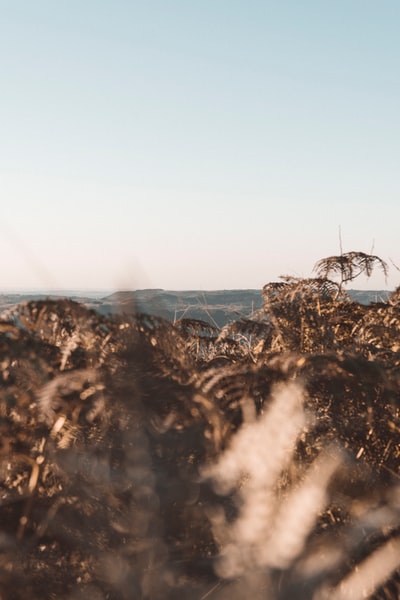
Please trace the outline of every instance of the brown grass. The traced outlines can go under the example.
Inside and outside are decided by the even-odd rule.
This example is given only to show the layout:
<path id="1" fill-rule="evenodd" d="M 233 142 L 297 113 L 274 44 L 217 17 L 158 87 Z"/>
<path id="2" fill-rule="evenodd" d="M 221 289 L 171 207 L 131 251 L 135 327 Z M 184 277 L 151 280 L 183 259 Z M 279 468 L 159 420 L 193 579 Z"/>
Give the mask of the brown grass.
<path id="1" fill-rule="evenodd" d="M 349 300 L 343 286 L 363 272 L 369 276 L 372 267 L 387 268 L 380 258 L 355 252 L 319 261 L 315 280 L 286 277 L 264 287 L 265 307 L 250 320 L 239 320 L 220 330 L 200 321 L 182 320 L 172 324 L 148 315 L 106 318 L 71 301 L 31 302 L 8 312 L 0 322 L 1 385 L 0 392 L 0 543 L 0 598 L 131 599 L 229 599 L 260 598 L 269 600 L 316 599 L 399 598 L 398 552 L 400 528 L 399 305 L 397 290 L 386 303 L 363 306 Z M 327 278 L 337 273 L 338 283 Z"/>

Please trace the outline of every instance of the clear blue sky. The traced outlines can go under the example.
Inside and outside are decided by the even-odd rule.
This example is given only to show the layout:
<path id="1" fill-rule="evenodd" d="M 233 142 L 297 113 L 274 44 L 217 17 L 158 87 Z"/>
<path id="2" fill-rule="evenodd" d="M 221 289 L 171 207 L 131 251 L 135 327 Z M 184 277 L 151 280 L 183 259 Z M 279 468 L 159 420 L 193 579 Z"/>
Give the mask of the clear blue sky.
<path id="1" fill-rule="evenodd" d="M 309 276 L 317 259 L 339 252 L 338 226 L 342 226 L 343 250 L 371 251 L 400 265 L 400 107 L 400 4 L 398 0 L 273 1 L 267 0 L 0 0 L 0 195 L 0 288 L 82 288 L 161 287 L 169 289 L 258 288 L 282 274 Z M 377 277 L 354 286 L 370 288 L 386 287 L 383 278 Z M 387 286 L 393 289 L 400 281 L 400 273 L 393 268 Z"/>

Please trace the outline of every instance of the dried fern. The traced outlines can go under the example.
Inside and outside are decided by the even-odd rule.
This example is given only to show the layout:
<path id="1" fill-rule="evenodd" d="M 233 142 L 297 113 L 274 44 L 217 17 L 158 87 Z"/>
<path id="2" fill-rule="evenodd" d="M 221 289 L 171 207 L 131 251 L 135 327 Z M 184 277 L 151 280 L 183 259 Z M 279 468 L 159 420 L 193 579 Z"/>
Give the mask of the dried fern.
<path id="1" fill-rule="evenodd" d="M 107 318 L 70 301 L 28 303 L 7 312 L 0 323 L 0 473 L 0 595 L 5 598 L 128 599 L 195 598 L 217 600 L 253 598 L 268 600 L 312 600 L 356 598 L 398 599 L 400 511 L 399 492 L 400 440 L 399 313 L 395 294 L 387 303 L 365 306 L 349 301 L 342 285 L 378 266 L 386 273 L 386 264 L 377 257 L 355 252 L 319 261 L 316 279 L 285 278 L 264 288 L 265 307 L 250 320 L 242 319 L 219 330 L 204 322 L 184 319 L 172 325 L 161 318 L 141 315 Z M 328 279 L 339 274 L 338 284 Z"/>
<path id="2" fill-rule="evenodd" d="M 344 284 L 355 280 L 359 275 L 371 276 L 375 268 L 380 268 L 387 278 L 388 272 L 388 267 L 387 263 L 377 256 L 358 251 L 351 251 L 353 252 L 343 253 L 336 256 L 332 256 L 319 260 L 314 267 L 314 269 L 319 277 L 329 277 L 333 274 L 339 276 L 339 285 L 341 291 Z"/>

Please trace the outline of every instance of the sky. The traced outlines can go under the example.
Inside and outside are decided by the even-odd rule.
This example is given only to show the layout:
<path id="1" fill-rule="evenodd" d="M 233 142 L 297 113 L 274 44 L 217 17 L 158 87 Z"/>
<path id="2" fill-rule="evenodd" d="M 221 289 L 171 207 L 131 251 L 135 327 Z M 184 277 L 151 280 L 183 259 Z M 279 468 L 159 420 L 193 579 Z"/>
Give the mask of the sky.
<path id="1" fill-rule="evenodd" d="M 310 277 L 316 260 L 340 253 L 353 250 L 376 254 L 391 264 L 388 281 L 379 273 L 369 279 L 357 279 L 351 287 L 362 289 L 392 289 L 400 283 L 400 258 L 399 230 L 400 216 L 400 35 L 400 2 L 393 0 L 317 0 L 56 0 L 0 0 L 0 289 L 133 289 L 137 288 L 198 289 L 259 288 L 282 275 Z"/>

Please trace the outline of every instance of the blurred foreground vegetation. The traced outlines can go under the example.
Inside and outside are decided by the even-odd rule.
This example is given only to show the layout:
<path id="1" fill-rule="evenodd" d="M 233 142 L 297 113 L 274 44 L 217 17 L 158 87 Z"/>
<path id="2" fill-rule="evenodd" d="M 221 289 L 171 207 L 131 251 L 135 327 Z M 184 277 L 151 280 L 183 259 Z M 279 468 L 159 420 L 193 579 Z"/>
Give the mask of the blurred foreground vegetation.
<path id="1" fill-rule="evenodd" d="M 316 599 L 399 598 L 400 583 L 400 417 L 400 293 L 397 288 L 385 302 L 363 305 L 349 298 L 345 287 L 360 275 L 388 267 L 379 257 L 354 252 L 324 259 L 316 264 L 316 277 L 308 279 L 286 277 L 263 288 L 263 307 L 248 319 L 240 319 L 220 328 L 203 321 L 183 318 L 172 323 L 146 314 L 107 317 L 67 299 L 26 302 L 3 313 L 0 323 L 1 365 L 0 595 L 1 599 L 202 599 Z"/>

